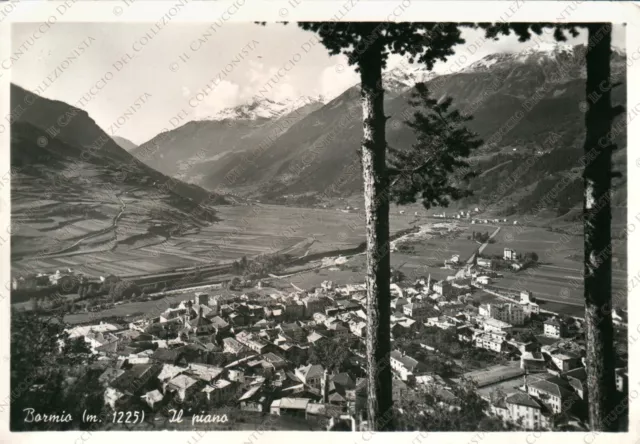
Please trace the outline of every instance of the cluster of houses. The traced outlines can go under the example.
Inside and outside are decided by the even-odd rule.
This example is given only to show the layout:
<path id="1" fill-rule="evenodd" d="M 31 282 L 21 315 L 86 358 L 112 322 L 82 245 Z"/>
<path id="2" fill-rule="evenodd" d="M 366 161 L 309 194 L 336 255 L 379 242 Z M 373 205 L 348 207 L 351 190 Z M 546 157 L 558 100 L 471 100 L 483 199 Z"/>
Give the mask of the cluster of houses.
<path id="1" fill-rule="evenodd" d="M 56 270 L 55 273 L 34 273 L 12 278 L 12 290 L 25 290 L 41 288 L 61 287 L 70 288 L 77 284 L 83 276 L 76 273 L 70 269 L 65 270 Z"/>
<path id="2" fill-rule="evenodd" d="M 436 213 L 432 216 L 439 218 L 446 218 L 463 219 L 467 219 L 471 218 L 473 214 L 476 214 L 480 212 L 479 208 L 476 207 L 472 210 L 460 210 L 456 212 L 450 213 L 447 217 L 447 213 L 443 211 L 442 213 Z"/>
<path id="3" fill-rule="evenodd" d="M 195 293 L 191 299 L 169 304 L 154 315 L 137 317 L 126 324 L 103 323 L 69 328 L 67 332 L 71 338 L 83 338 L 98 357 L 99 382 L 104 386 L 104 402 L 114 408 L 124 409 L 138 402 L 155 411 L 170 403 L 197 403 L 205 408 L 229 407 L 248 412 L 326 421 L 347 420 L 357 427 L 366 408 L 366 361 L 361 351 L 366 334 L 365 285 L 336 286 L 327 280 L 315 290 L 289 293 L 261 291 L 238 294 L 234 292 L 219 294 Z M 391 284 L 391 340 L 410 336 L 422 326 L 453 331 L 460 342 L 496 353 L 520 358 L 520 366 L 531 378 L 547 373 L 574 388 L 583 387 L 581 350 L 570 349 L 569 330 L 559 318 L 549 318 L 544 323 L 544 335 L 560 340 L 551 348 L 513 340 L 513 332 L 526 324 L 531 316 L 539 312 L 530 292 L 522 292 L 519 302 L 473 306 L 465 299 L 473 291 L 471 283 L 479 275 L 472 265 L 443 280 L 420 279 L 409 285 Z M 558 395 L 562 406 L 566 387 L 554 379 L 543 380 L 538 378 L 521 393 L 511 394 L 489 413 L 513 419 L 525 415 L 530 424 L 543 427 L 542 414 L 547 405 L 553 410 L 557 400 L 548 401 L 549 392 Z M 451 389 L 454 383 L 435 373 L 418 360 L 394 348 L 390 360 L 393 376 L 393 397 L 399 400 L 426 386 L 434 387 L 444 401 L 455 399 Z M 332 341 L 349 345 L 348 365 L 336 369 L 324 368 L 322 363 L 309 363 L 315 347 L 334 346 Z"/>

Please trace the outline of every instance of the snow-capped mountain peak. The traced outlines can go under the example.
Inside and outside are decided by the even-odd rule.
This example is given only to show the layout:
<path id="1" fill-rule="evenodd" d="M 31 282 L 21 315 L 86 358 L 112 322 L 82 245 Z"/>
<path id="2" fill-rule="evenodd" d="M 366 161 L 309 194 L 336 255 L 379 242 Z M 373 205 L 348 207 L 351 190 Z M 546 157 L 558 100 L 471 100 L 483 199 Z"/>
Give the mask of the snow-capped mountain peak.
<path id="1" fill-rule="evenodd" d="M 475 72 L 484 72 L 493 69 L 498 68 L 502 65 L 525 64 L 533 61 L 539 63 L 544 60 L 553 60 L 559 57 L 572 57 L 577 55 L 579 47 L 584 45 L 574 45 L 558 42 L 537 42 L 520 51 L 512 52 L 492 53 L 473 63 L 460 71 L 464 73 Z"/>
<path id="2" fill-rule="evenodd" d="M 325 103 L 323 97 L 302 96 L 296 99 L 286 99 L 282 101 L 276 101 L 266 97 L 260 96 L 255 96 L 246 103 L 233 107 L 225 108 L 211 116 L 208 117 L 204 120 L 213 120 L 217 121 L 224 120 L 245 120 L 272 119 L 281 117 L 290 113 L 303 106 L 317 102 Z"/>
<path id="3" fill-rule="evenodd" d="M 389 69 L 383 73 L 383 85 L 387 91 L 399 93 L 403 92 L 413 87 L 416 83 L 425 82 L 436 76 L 437 75 L 423 67 L 417 66 L 412 66 L 405 64 L 401 64 L 400 66 L 396 66 Z"/>

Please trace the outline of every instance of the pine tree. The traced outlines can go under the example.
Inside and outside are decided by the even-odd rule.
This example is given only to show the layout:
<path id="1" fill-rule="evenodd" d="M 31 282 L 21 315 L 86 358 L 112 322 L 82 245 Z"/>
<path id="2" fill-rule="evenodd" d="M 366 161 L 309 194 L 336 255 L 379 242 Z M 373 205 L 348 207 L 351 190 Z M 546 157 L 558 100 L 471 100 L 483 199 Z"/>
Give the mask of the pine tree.
<path id="1" fill-rule="evenodd" d="M 462 185 L 474 174 L 466 160 L 473 150 L 481 146 L 483 142 L 463 124 L 473 116 L 463 116 L 456 110 L 450 110 L 452 103 L 452 97 L 439 101 L 431 97 L 428 87 L 425 83 L 418 83 L 413 90 L 410 103 L 416 109 L 412 119 L 405 123 L 414 130 L 418 141 L 409 149 L 397 149 L 390 147 L 390 174 L 393 178 L 391 191 L 393 200 L 399 205 L 413 203 L 419 198 L 425 208 L 429 209 L 433 206 L 448 206 L 450 200 L 457 200 L 473 193 Z"/>
<path id="2" fill-rule="evenodd" d="M 453 46 L 463 42 L 458 25 L 453 23 L 363 22 L 344 23 L 334 22 L 303 22 L 298 24 L 302 28 L 316 33 L 320 41 L 328 50 L 331 55 L 344 54 L 360 75 L 363 128 L 363 138 L 360 151 L 364 185 L 367 265 L 366 270 L 367 304 L 367 317 L 368 417 L 370 430 L 393 430 L 390 355 L 390 299 L 389 210 L 389 179 L 387 171 L 385 126 L 387 118 L 384 113 L 384 89 L 382 83 L 382 72 L 391 53 L 408 56 L 410 62 L 418 61 L 431 70 L 435 61 L 444 60 L 453 53 Z"/>
<path id="3" fill-rule="evenodd" d="M 610 68 L 611 46 L 611 24 L 594 23 L 588 25 L 589 40 L 592 44 L 588 50 L 586 57 L 587 73 L 586 92 L 588 107 L 585 118 L 586 134 L 584 149 L 587 158 L 593 149 L 597 152 L 595 159 L 584 166 L 584 277 L 585 316 L 587 345 L 587 363 L 590 425 L 592 430 L 617 431 L 617 418 L 608 418 L 616 408 L 615 355 L 613 344 L 613 326 L 611 312 L 612 301 L 611 216 L 612 151 L 614 147 L 610 137 L 613 118 L 619 110 L 611 109 L 611 72 Z"/>
<path id="4" fill-rule="evenodd" d="M 611 179 L 621 174 L 612 171 L 612 151 L 616 148 L 610 137 L 613 119 L 624 111 L 624 107 L 613 108 L 611 104 L 611 89 L 619 84 L 611 84 L 611 23 L 565 24 L 542 23 L 538 24 L 512 24 L 505 23 L 496 25 L 481 24 L 489 38 L 494 38 L 499 34 L 509 35 L 513 30 L 522 42 L 531 38 L 531 32 L 540 35 L 544 27 L 554 27 L 554 38 L 559 41 L 567 40 L 563 32 L 567 31 L 574 37 L 579 34 L 578 28 L 587 28 L 588 40 L 586 55 L 586 95 L 588 107 L 585 117 L 586 136 L 584 146 L 585 158 L 592 158 L 591 154 L 596 153 L 595 158 L 586 164 L 583 175 L 584 181 L 583 221 L 584 225 L 584 277 L 585 319 L 587 338 L 587 364 L 590 429 L 600 431 L 617 431 L 615 412 L 615 356 L 613 344 L 613 327 L 611 314 L 612 300 L 611 247 Z"/>

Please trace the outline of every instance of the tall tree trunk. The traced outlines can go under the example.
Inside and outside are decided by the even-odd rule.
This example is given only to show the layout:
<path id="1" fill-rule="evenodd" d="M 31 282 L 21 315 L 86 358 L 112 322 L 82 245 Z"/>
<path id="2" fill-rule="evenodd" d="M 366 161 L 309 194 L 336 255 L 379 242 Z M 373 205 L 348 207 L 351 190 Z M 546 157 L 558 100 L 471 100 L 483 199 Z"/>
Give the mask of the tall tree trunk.
<path id="1" fill-rule="evenodd" d="M 367 261 L 366 279 L 367 297 L 367 338 L 368 402 L 367 400 L 369 428 L 376 431 L 392 430 L 392 402 L 390 358 L 390 271 L 388 178 L 386 168 L 386 144 L 385 131 L 386 117 L 384 113 L 382 81 L 382 58 L 381 49 L 373 43 L 360 58 L 361 94 L 363 117 L 362 159 L 366 221 Z"/>
<path id="2" fill-rule="evenodd" d="M 586 137 L 584 149 L 587 158 L 593 157 L 588 153 L 597 152 L 597 157 L 586 164 L 584 172 L 584 281 L 585 315 L 587 342 L 587 365 L 590 426 L 592 430 L 607 431 L 617 430 L 617 415 L 615 411 L 616 386 L 615 381 L 615 355 L 613 345 L 613 328 L 611 312 L 612 289 L 611 242 L 611 205 L 612 143 L 609 139 L 613 117 L 610 88 L 611 24 L 594 23 L 588 25 L 590 47 L 586 56 L 587 73 L 586 90 L 588 105 L 585 121 L 586 125 Z"/>

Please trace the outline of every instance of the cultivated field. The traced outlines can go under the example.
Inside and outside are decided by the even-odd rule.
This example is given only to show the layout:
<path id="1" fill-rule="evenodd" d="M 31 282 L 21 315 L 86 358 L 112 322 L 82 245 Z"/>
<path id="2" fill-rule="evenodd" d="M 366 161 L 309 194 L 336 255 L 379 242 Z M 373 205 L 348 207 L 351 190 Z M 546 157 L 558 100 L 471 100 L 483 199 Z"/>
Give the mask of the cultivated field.
<path id="1" fill-rule="evenodd" d="M 96 219 L 82 220 L 74 230 L 81 230 L 77 235 L 86 239 L 71 251 L 57 252 L 74 244 L 70 234 L 59 235 L 46 255 L 42 256 L 42 228 L 33 221 L 23 222 L 22 238 L 14 238 L 13 249 L 12 274 L 19 275 L 35 269 L 39 271 L 52 271 L 69 268 L 94 276 L 113 274 L 124 276 L 154 273 L 173 268 L 193 266 L 199 264 L 226 263 L 245 256 L 250 257 L 261 254 L 281 252 L 298 256 L 328 251 L 353 248 L 364 241 L 364 220 L 361 213 L 346 213 L 332 209 L 315 209 L 265 205 L 239 206 L 221 206 L 217 208 L 221 221 L 198 230 L 193 229 L 179 236 L 167 237 L 164 233 L 154 234 L 147 231 L 148 224 L 141 227 L 138 223 L 140 214 L 146 210 L 138 206 L 145 204 L 140 200 L 132 200 L 133 192 L 129 198 L 123 195 L 123 202 L 127 204 L 115 227 L 110 229 L 113 219 L 118 213 L 119 206 L 102 204 L 100 212 L 105 224 L 99 226 Z M 414 216 L 392 215 L 392 232 L 411 227 Z M 86 240 L 87 234 L 95 233 L 106 227 L 106 231 Z M 50 226 L 55 222 L 46 221 Z"/>
<path id="2" fill-rule="evenodd" d="M 513 248 L 519 253 L 534 251 L 538 254 L 540 265 L 526 273 L 505 273 L 505 277 L 499 280 L 496 285 L 518 289 L 523 288 L 532 291 L 535 296 L 557 302 L 570 302 L 582 305 L 583 297 L 583 237 L 550 231 L 540 227 L 511 227 L 503 227 L 496 237 L 496 243 L 488 245 L 484 252 L 485 255 L 502 254 L 504 248 Z M 624 292 L 627 284 L 626 257 L 627 252 L 626 241 L 616 240 L 613 244 L 613 275 L 612 279 L 614 295 L 618 292 Z M 614 296 L 614 303 L 626 307 L 626 298 Z M 541 308 L 555 311 L 545 306 Z"/>

